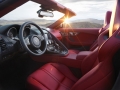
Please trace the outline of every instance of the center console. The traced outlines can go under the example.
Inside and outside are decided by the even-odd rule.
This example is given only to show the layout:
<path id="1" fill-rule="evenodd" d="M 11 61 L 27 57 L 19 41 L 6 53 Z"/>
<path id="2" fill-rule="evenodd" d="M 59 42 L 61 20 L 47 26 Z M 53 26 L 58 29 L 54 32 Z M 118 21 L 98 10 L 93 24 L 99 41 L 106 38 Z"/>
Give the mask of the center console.
<path id="1" fill-rule="evenodd" d="M 67 66 L 73 67 L 76 68 L 80 68 L 81 64 L 85 57 L 86 57 L 92 53 L 92 51 L 81 51 L 81 52 L 77 54 L 73 54 L 69 53 L 68 55 L 64 56 L 58 56 L 54 54 L 45 54 L 41 56 L 31 56 L 32 59 L 39 62 L 46 62 L 49 63 L 47 62 L 57 63 L 61 63 Z"/>
<path id="2" fill-rule="evenodd" d="M 48 31 L 44 31 L 46 40 L 47 42 L 47 49 L 46 53 L 49 54 L 53 54 L 59 56 L 64 56 L 68 55 L 68 50 L 59 40 Z"/>
<path id="3" fill-rule="evenodd" d="M 82 51 L 78 53 L 76 59 L 77 60 L 82 60 L 87 56 L 93 52 L 91 51 Z"/>

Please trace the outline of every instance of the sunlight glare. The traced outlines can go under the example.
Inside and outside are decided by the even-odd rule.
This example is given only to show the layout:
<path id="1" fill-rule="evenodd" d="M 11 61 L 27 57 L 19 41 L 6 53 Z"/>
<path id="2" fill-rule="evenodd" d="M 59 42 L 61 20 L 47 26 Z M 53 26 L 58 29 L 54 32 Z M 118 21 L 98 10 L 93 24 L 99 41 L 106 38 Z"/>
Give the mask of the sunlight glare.
<path id="1" fill-rule="evenodd" d="M 65 18 L 64 21 L 64 23 L 69 24 L 68 18 Z"/>

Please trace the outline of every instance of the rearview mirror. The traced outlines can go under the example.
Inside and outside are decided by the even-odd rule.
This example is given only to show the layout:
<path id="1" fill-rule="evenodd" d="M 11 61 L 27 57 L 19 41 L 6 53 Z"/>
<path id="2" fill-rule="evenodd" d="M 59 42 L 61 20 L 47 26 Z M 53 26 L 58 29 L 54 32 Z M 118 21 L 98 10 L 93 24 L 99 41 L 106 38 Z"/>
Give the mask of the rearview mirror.
<path id="1" fill-rule="evenodd" d="M 40 10 L 37 12 L 39 17 L 53 17 L 54 16 L 52 12 L 48 11 L 42 11 Z"/>

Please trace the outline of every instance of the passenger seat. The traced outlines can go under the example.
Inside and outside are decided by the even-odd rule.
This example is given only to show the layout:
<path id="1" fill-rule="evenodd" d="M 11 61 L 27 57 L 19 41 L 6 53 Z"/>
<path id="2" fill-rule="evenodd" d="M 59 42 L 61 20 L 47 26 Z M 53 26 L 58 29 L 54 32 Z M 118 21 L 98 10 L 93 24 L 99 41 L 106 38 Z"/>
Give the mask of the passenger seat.
<path id="1" fill-rule="evenodd" d="M 106 13 L 106 17 L 105 18 L 103 27 L 99 30 L 99 35 L 104 31 L 108 29 L 109 27 L 111 16 L 112 12 L 111 11 L 107 11 Z M 93 51 L 94 50 L 98 47 L 98 40 L 96 40 L 90 47 L 89 51 Z M 81 51 L 79 50 L 73 49 L 69 49 L 69 53 L 72 54 L 77 54 Z"/>

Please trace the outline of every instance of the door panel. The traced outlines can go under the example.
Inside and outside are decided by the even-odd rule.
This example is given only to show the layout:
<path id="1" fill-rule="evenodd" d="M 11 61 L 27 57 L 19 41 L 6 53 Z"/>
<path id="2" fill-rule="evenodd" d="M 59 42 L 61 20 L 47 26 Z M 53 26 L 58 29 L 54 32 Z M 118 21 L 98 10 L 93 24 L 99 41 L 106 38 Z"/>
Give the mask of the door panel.
<path id="1" fill-rule="evenodd" d="M 96 29 L 91 28 L 93 29 L 89 28 L 82 28 L 80 29 L 60 29 L 60 31 L 62 35 L 65 39 L 66 43 L 69 43 L 71 45 L 75 45 L 86 46 L 90 46 L 91 45 L 97 40 L 98 36 L 99 32 L 98 34 L 99 28 L 94 28 Z"/>
<path id="2" fill-rule="evenodd" d="M 50 29 L 50 33 L 51 33 L 59 40 L 63 39 L 62 38 L 62 37 L 59 30 L 54 29 Z"/>

